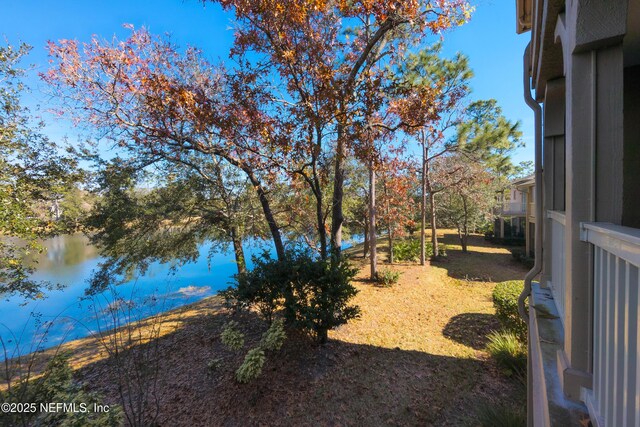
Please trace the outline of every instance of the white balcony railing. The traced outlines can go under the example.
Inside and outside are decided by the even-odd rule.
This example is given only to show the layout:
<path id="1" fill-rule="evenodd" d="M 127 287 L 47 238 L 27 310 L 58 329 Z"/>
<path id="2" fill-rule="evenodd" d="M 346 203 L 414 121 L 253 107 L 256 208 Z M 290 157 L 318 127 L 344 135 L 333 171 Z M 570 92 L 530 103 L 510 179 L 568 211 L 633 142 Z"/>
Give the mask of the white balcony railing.
<path id="1" fill-rule="evenodd" d="M 640 340 L 640 319 L 639 315 L 640 297 L 639 289 L 640 245 L 640 230 L 603 223 L 582 223 L 581 228 L 581 239 L 594 245 L 593 297 L 593 389 L 586 392 L 586 403 L 594 426 L 629 427 L 636 427 L 640 425 L 640 360 L 638 356 Z"/>
<path id="2" fill-rule="evenodd" d="M 560 318 L 564 325 L 565 303 L 565 273 L 566 269 L 565 264 L 565 213 L 557 211 L 548 211 L 547 215 L 551 229 L 551 283 L 549 284 L 558 310 L 560 314 Z"/>
<path id="3" fill-rule="evenodd" d="M 497 208 L 498 214 L 514 216 L 516 215 L 521 216 L 526 216 L 526 205 L 521 202 L 515 202 L 505 201 L 500 203 Z"/>

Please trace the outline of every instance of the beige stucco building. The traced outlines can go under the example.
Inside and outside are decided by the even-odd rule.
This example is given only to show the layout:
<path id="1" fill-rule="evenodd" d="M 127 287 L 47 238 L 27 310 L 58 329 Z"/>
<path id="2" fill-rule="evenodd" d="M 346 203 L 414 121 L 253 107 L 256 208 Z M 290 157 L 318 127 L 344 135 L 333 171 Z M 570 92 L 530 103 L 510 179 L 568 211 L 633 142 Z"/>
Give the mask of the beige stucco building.
<path id="1" fill-rule="evenodd" d="M 521 302 L 521 312 L 527 316 L 529 324 L 529 425 L 585 426 L 640 427 L 640 279 L 639 275 L 640 257 L 640 0 L 517 0 L 517 32 L 530 32 L 531 40 L 524 56 L 524 97 L 536 118 L 536 165 L 535 228 L 536 266 L 527 276 Z M 525 296 L 530 304 L 525 311 Z"/>
<path id="2" fill-rule="evenodd" d="M 535 228 L 535 180 L 533 175 L 513 180 L 508 191 L 508 198 L 504 200 L 504 194 L 500 192 L 494 225 L 494 235 L 498 238 L 503 239 L 507 239 L 511 241 L 521 239 L 525 242 L 525 252 L 528 257 L 534 258 Z"/>

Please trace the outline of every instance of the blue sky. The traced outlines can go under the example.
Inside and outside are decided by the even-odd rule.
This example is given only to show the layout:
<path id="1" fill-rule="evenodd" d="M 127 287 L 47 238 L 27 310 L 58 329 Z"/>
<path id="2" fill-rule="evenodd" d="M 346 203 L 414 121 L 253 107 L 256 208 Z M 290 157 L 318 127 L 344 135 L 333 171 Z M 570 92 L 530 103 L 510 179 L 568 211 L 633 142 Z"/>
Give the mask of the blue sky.
<path id="1" fill-rule="evenodd" d="M 226 58 L 232 39 L 229 16 L 224 14 L 217 5 L 209 4 L 204 6 L 198 0 L 98 0 L 88 1 L 0 0 L 0 36 L 6 37 L 10 43 L 25 42 L 34 47 L 27 61 L 35 67 L 27 82 L 33 90 L 24 100 L 30 106 L 40 105 L 46 108 L 47 100 L 45 88 L 35 75 L 47 68 L 46 41 L 68 38 L 87 42 L 93 34 L 110 39 L 113 35 L 124 36 L 128 33 L 121 26 L 127 22 L 137 27 L 144 25 L 153 33 L 170 33 L 174 42 L 181 46 L 191 45 L 200 48 L 211 59 Z M 517 151 L 513 161 L 533 160 L 533 115 L 522 98 L 522 56 L 530 34 L 515 35 L 515 2 L 500 0 L 472 0 L 476 7 L 471 22 L 444 35 L 444 49 L 447 56 L 459 51 L 468 56 L 475 76 L 472 82 L 473 99 L 496 98 L 508 118 L 521 121 L 526 147 Z M 43 112 L 42 116 L 48 124 L 47 132 L 53 139 L 67 134 L 72 141 L 77 132 L 66 123 L 51 117 Z"/>

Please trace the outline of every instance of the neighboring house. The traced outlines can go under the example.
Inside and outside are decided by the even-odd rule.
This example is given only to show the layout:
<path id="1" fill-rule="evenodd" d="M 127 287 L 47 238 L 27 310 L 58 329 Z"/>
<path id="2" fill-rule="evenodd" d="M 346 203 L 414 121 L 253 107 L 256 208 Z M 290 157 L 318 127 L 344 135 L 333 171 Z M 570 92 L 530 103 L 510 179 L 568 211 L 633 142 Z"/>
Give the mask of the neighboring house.
<path id="1" fill-rule="evenodd" d="M 535 244 L 535 182 L 534 175 L 521 180 L 516 185 L 516 189 L 524 195 L 522 203 L 525 208 L 525 230 L 526 252 L 529 257 L 534 258 L 535 256 L 534 250 Z"/>
<path id="2" fill-rule="evenodd" d="M 528 410 L 530 425 L 585 426 L 640 427 L 640 274 L 640 0 L 517 0 L 517 32 L 531 31 L 531 40 L 524 57 L 524 96 L 536 119 L 536 185 L 539 190 L 536 196 L 536 266 L 527 276 L 520 307 L 524 315 L 524 297 L 528 296 L 529 347 Z M 539 284 L 530 280 L 538 275 Z"/>
<path id="3" fill-rule="evenodd" d="M 535 183 L 534 176 L 532 175 L 512 181 L 509 190 L 509 198 L 506 200 L 498 200 L 498 205 L 494 227 L 494 233 L 495 237 L 503 239 L 521 239 L 525 241 L 526 245 L 526 252 L 528 256 L 533 257 L 534 255 L 533 245 L 535 228 L 535 212 L 534 205 Z M 503 198 L 502 193 L 498 197 Z"/>

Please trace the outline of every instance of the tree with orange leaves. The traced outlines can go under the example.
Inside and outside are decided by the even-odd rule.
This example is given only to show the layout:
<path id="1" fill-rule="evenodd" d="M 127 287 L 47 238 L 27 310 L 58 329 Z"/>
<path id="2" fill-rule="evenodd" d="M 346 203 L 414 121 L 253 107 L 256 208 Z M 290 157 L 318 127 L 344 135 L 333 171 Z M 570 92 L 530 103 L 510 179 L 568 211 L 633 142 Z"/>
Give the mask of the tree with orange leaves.
<path id="1" fill-rule="evenodd" d="M 299 107 L 302 118 L 309 124 L 315 146 L 331 146 L 333 157 L 333 184 L 330 246 L 334 254 L 339 254 L 342 239 L 345 160 L 358 141 L 353 134 L 353 123 L 358 120 L 358 113 L 368 109 L 360 107 L 365 98 L 363 88 L 367 82 L 385 79 L 387 67 L 401 59 L 406 51 L 423 43 L 428 34 L 437 34 L 468 19 L 471 9 L 465 0 L 354 1 L 252 0 L 217 0 L 225 9 L 234 11 L 237 23 L 235 42 L 232 54 L 240 64 L 258 69 L 276 70 L 286 90 L 287 101 Z M 419 106 L 421 102 L 419 93 L 412 98 Z"/>
<path id="2" fill-rule="evenodd" d="M 128 155 L 139 169 L 162 165 L 181 166 L 211 185 L 220 185 L 210 172 L 215 164 L 222 161 L 242 172 L 256 192 L 278 256 L 284 256 L 283 238 L 267 193 L 269 185 L 278 179 L 278 174 L 264 156 L 280 136 L 274 131 L 273 120 L 263 110 L 262 101 L 265 97 L 259 87 L 251 86 L 254 76 L 243 72 L 230 73 L 205 61 L 197 49 L 189 48 L 183 55 L 167 41 L 151 35 L 144 29 L 132 29 L 127 40 L 108 42 L 95 38 L 81 46 L 76 41 L 66 40 L 49 44 L 52 67 L 42 76 L 63 102 L 59 112 L 94 128 L 99 139 L 111 141 Z"/>
<path id="3" fill-rule="evenodd" d="M 394 240 L 404 235 L 407 229 L 415 226 L 415 214 L 417 206 L 415 197 L 418 187 L 418 178 L 410 162 L 402 160 L 399 155 L 385 160 L 381 166 L 379 172 L 382 189 L 377 202 L 381 209 L 380 220 L 386 226 L 389 256 L 387 261 L 391 264 L 395 263 L 393 250 Z"/>
<path id="4" fill-rule="evenodd" d="M 342 242 L 343 208 L 347 157 L 362 148 L 358 122 L 369 121 L 364 115 L 387 107 L 384 89 L 390 78 L 389 67 L 404 59 L 404 53 L 424 42 L 429 34 L 438 34 L 469 19 L 470 8 L 464 0 L 360 1 L 278 1 L 220 0 L 223 9 L 234 12 L 236 18 L 235 41 L 231 56 L 233 71 L 207 63 L 197 50 L 191 48 L 182 53 L 173 45 L 142 30 L 135 31 L 124 41 L 105 42 L 96 38 L 81 47 L 75 40 L 50 44 L 53 66 L 44 77 L 68 103 L 65 110 L 72 113 L 76 120 L 92 125 L 144 164 L 167 162 L 184 165 L 202 176 L 201 162 L 214 155 L 245 173 L 257 194 L 279 258 L 285 254 L 281 226 L 272 206 L 269 190 L 285 182 L 299 182 L 307 186 L 315 202 L 316 229 L 321 257 L 326 258 L 330 249 L 338 261 Z M 431 92 L 412 89 L 403 105 L 405 109 L 429 111 Z M 327 205 L 330 209 L 331 225 L 327 244 Z M 332 181 L 332 191 L 326 191 L 328 179 Z"/>

